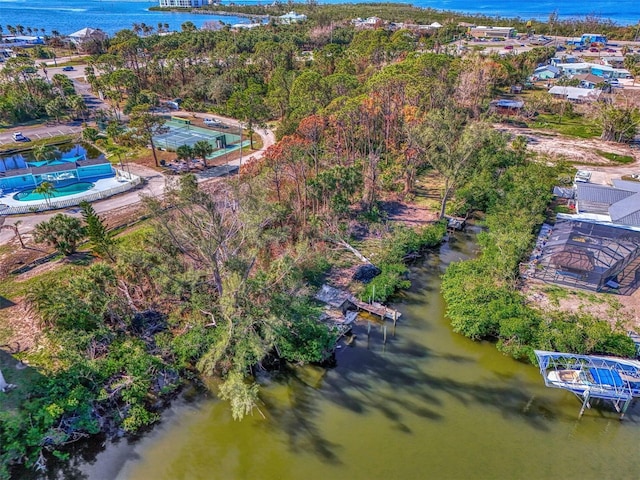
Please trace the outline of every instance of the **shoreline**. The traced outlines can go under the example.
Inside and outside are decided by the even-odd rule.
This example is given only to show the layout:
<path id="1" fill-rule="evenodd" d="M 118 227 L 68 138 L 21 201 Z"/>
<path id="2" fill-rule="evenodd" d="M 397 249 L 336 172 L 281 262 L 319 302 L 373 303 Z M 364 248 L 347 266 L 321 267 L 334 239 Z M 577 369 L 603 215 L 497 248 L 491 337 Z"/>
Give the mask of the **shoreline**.
<path id="1" fill-rule="evenodd" d="M 612 17 L 591 12 L 579 13 L 563 13 L 556 11 L 542 12 L 526 12 L 522 14 L 515 11 L 494 11 L 470 10 L 466 7 L 452 8 L 450 4 L 439 6 L 389 1 L 373 2 L 368 2 L 364 0 L 358 0 L 354 2 L 320 3 L 315 8 L 324 9 L 343 6 L 360 7 L 371 7 L 377 4 L 387 6 L 410 7 L 433 13 L 437 15 L 450 15 L 477 19 L 483 21 L 505 22 L 512 23 L 523 23 L 531 20 L 544 24 L 548 23 L 549 15 L 556 13 L 558 22 L 566 22 L 583 21 L 589 18 L 593 18 L 603 23 L 611 23 L 616 27 L 628 27 L 640 25 L 640 21 L 633 20 L 633 14 L 629 13 L 626 19 Z M 186 13 L 200 15 L 234 16 L 246 18 L 257 18 L 268 19 L 277 17 L 279 15 L 262 14 L 242 12 L 241 9 L 260 8 L 260 9 L 271 8 L 271 5 L 263 5 L 257 2 L 253 4 L 233 5 L 207 5 L 201 8 L 188 8 L 152 6 L 147 10 L 156 12 L 179 13 Z M 293 3 L 284 10 L 300 10 L 308 14 L 307 5 L 302 3 Z M 225 8 L 228 6 L 239 10 L 218 10 L 214 8 Z"/>
<path id="2" fill-rule="evenodd" d="M 264 14 L 252 14 L 241 12 L 221 11 L 217 11 L 206 9 L 201 9 L 169 7 L 163 7 L 155 6 L 149 8 L 148 11 L 171 13 L 185 13 L 199 15 L 231 16 L 246 18 L 258 18 L 264 20 L 268 20 L 272 18 L 272 15 Z"/>

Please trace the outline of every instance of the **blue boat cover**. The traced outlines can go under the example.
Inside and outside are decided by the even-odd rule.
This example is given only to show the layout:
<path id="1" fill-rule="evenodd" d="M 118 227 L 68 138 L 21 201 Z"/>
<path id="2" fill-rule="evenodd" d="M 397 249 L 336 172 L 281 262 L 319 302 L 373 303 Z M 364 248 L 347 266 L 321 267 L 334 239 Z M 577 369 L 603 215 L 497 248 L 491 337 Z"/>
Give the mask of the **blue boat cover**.
<path id="1" fill-rule="evenodd" d="M 596 384 L 613 386 L 614 387 L 622 387 L 624 384 L 622 379 L 619 374 L 615 370 L 611 370 L 604 368 L 589 368 L 589 371 L 593 377 Z"/>

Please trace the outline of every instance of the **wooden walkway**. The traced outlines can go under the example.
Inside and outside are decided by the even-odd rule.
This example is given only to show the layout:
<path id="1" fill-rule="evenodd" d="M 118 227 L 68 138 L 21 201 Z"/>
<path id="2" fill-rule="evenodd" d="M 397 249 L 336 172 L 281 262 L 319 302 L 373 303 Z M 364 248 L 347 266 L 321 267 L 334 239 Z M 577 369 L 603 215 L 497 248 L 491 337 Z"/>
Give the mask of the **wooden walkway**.
<path id="1" fill-rule="evenodd" d="M 334 308 L 343 312 L 350 310 L 352 306 L 356 308 L 370 313 L 383 319 L 389 319 L 395 322 L 401 317 L 401 313 L 395 310 L 376 302 L 368 303 L 357 298 L 350 293 L 325 284 L 315 296 L 316 299 Z"/>
<path id="2" fill-rule="evenodd" d="M 351 295 L 350 295 L 348 299 L 354 306 L 361 310 L 366 311 L 381 318 L 386 318 L 395 321 L 399 319 L 401 315 L 401 313 L 393 309 L 387 307 L 377 302 L 369 303 L 362 301 Z"/>

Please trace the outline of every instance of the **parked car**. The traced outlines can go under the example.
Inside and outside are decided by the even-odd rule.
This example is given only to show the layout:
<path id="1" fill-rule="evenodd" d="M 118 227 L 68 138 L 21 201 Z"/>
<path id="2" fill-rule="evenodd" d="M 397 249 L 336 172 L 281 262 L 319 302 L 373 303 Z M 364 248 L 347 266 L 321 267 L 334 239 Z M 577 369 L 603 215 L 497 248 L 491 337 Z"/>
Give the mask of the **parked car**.
<path id="1" fill-rule="evenodd" d="M 512 50 L 514 48 L 513 45 L 507 45 L 503 48 L 506 50 Z"/>
<path id="2" fill-rule="evenodd" d="M 20 132 L 14 132 L 12 135 L 12 137 L 13 141 L 18 142 L 27 142 L 31 140 L 26 137 Z"/>
<path id="3" fill-rule="evenodd" d="M 575 175 L 574 180 L 575 183 L 580 182 L 589 182 L 592 175 L 590 171 L 582 170 L 578 170 Z"/>
<path id="4" fill-rule="evenodd" d="M 215 127 L 220 127 L 222 124 L 223 123 L 218 120 L 213 118 L 205 118 L 203 122 L 204 122 L 205 125 Z"/>
<path id="5" fill-rule="evenodd" d="M 598 53 L 600 51 L 597 48 L 593 47 L 589 49 L 589 51 L 594 53 Z"/>
<path id="6" fill-rule="evenodd" d="M 616 50 L 611 48 L 607 48 L 606 47 L 605 52 L 614 53 L 616 52 Z"/>
<path id="7" fill-rule="evenodd" d="M 76 69 L 72 66 L 66 66 L 62 68 L 62 71 L 73 71 Z"/>

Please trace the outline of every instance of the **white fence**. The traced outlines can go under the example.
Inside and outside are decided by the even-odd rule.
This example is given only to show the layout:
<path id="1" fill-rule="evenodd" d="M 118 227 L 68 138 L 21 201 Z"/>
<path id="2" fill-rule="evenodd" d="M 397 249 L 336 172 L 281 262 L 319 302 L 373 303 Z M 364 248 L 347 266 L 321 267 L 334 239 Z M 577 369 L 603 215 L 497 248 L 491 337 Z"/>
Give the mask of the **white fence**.
<path id="1" fill-rule="evenodd" d="M 51 199 L 36 205 L 9 207 L 4 208 L 0 205 L 0 215 L 7 215 L 26 214 L 40 212 L 50 210 L 62 209 L 78 205 L 83 201 L 93 202 L 99 200 L 121 193 L 131 189 L 135 186 L 141 184 L 142 180 L 139 176 L 131 175 L 132 180 L 122 185 L 88 195 L 84 195 L 79 197 L 59 200 Z"/>

